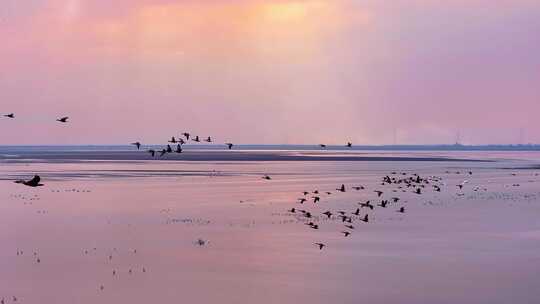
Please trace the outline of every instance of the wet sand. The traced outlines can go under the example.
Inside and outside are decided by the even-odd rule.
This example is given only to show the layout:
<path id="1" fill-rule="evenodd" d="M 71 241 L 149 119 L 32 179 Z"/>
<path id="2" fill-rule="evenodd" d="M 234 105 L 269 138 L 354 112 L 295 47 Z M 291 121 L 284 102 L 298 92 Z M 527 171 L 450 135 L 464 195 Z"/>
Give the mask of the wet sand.
<path id="1" fill-rule="evenodd" d="M 429 153 L 430 160 L 415 161 L 429 156 L 403 152 L 400 159 L 372 161 L 329 160 L 261 161 L 218 160 L 190 161 L 107 160 L 91 161 L 84 157 L 13 162 L 4 158 L 1 162 L 0 198 L 0 295 L 10 304 L 14 295 L 20 303 L 295 303 L 536 303 L 540 301 L 540 291 L 534 287 L 540 282 L 540 181 L 537 154 L 527 154 L 521 159 L 503 156 L 479 158 L 480 154 L 461 154 L 457 157 Z M 358 202 L 377 198 L 373 191 L 382 188 L 381 178 L 393 171 L 441 177 L 445 185 L 440 193 L 427 190 L 424 194 L 387 192 L 382 197 L 400 196 L 401 202 L 391 208 L 370 210 L 371 223 L 355 222 L 353 234 L 346 238 L 340 233 L 344 226 L 338 219 L 326 220 L 320 214 L 328 209 L 354 211 Z M 36 172 L 41 175 L 46 186 L 34 189 L 12 183 L 14 178 L 31 176 Z M 311 210 L 320 230 L 308 229 L 304 219 L 286 211 L 293 207 Z M 321 194 L 321 203 L 296 203 L 303 190 L 333 191 L 332 195 Z M 363 185 L 367 189 L 337 194 L 334 189 L 343 183 L 348 186 Z M 323 242 L 328 246 L 320 251 L 313 242 Z M 395 212 L 399 205 L 407 208 L 405 215 Z M 260 178 L 265 173 L 273 177 L 269 182 Z M 455 185 L 468 181 L 460 192 Z M 197 239 L 207 241 L 203 247 L 197 244 Z"/>

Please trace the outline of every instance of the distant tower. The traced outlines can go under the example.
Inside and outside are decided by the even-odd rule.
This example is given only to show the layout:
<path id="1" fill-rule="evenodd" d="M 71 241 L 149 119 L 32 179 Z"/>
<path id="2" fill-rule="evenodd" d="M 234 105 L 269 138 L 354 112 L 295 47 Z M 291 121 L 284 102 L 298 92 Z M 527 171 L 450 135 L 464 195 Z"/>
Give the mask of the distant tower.
<path id="1" fill-rule="evenodd" d="M 525 144 L 524 141 L 524 129 L 522 128 L 520 128 L 519 131 L 518 144 L 521 145 Z"/>
<path id="2" fill-rule="evenodd" d="M 456 133 L 455 144 L 456 145 L 461 145 L 461 135 L 459 129 Z"/>

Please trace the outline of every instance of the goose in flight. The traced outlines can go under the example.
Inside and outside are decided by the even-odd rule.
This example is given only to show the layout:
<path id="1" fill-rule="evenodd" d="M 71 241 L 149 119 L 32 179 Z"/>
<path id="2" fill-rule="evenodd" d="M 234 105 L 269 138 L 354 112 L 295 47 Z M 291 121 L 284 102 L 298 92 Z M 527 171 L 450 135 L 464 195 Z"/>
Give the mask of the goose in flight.
<path id="1" fill-rule="evenodd" d="M 378 197 L 380 197 L 383 193 L 383 191 L 381 191 L 377 190 L 373 192 L 377 193 Z"/>
<path id="2" fill-rule="evenodd" d="M 4 117 L 10 118 L 14 118 L 15 117 L 14 113 L 12 113 L 4 115 Z"/>
<path id="3" fill-rule="evenodd" d="M 336 189 L 338 191 L 342 192 L 346 192 L 345 186 L 343 183 L 340 188 Z"/>
<path id="4" fill-rule="evenodd" d="M 374 208 L 374 207 L 371 203 L 370 205 L 370 201 L 365 202 L 367 203 L 360 203 L 361 207 L 362 208 L 366 207 L 371 209 L 372 211 Z"/>
<path id="5" fill-rule="evenodd" d="M 359 219 L 362 221 L 366 223 L 370 222 L 369 221 L 368 214 L 367 214 L 363 217 L 365 218 Z"/>
<path id="6" fill-rule="evenodd" d="M 135 143 L 131 143 L 131 145 L 135 145 L 139 151 L 141 144 L 140 142 L 133 142 Z"/>
<path id="7" fill-rule="evenodd" d="M 326 245 L 322 243 L 313 243 L 318 246 L 321 251 Z"/>
<path id="8" fill-rule="evenodd" d="M 41 180 L 40 176 L 36 175 L 29 181 L 19 180 L 15 181 L 15 183 L 22 184 L 31 187 L 35 187 L 44 186 L 44 184 L 41 184 L 40 181 Z"/>
<path id="9" fill-rule="evenodd" d="M 185 140 L 189 140 L 190 136 L 190 133 L 185 132 L 181 134 L 187 139 Z"/>
<path id="10" fill-rule="evenodd" d="M 211 143 L 212 141 L 211 137 L 209 136 L 204 140 L 207 142 Z"/>
<path id="11" fill-rule="evenodd" d="M 230 151 L 234 145 L 232 144 L 234 143 L 226 143 L 227 146 Z"/>
<path id="12" fill-rule="evenodd" d="M 192 141 L 199 142 L 200 142 L 199 136 L 196 136 L 196 137 L 192 139 Z"/>
<path id="13" fill-rule="evenodd" d="M 63 123 L 67 123 L 69 118 L 70 117 L 63 117 L 56 120 L 57 121 Z"/>
<path id="14" fill-rule="evenodd" d="M 345 237 L 348 237 L 351 233 L 347 231 L 343 231 L 340 233 L 343 233 Z"/>

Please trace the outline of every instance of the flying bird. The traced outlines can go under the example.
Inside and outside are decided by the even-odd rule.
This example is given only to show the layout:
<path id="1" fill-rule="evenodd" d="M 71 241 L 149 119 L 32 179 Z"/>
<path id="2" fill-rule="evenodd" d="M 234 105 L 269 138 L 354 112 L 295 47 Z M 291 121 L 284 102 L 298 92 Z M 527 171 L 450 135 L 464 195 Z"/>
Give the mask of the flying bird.
<path id="1" fill-rule="evenodd" d="M 326 148 L 328 146 L 325 144 L 320 144 L 319 146 L 322 148 Z"/>
<path id="2" fill-rule="evenodd" d="M 12 113 L 4 115 L 4 117 L 10 118 L 14 118 L 14 116 L 15 118 L 14 113 Z"/>
<path id="3" fill-rule="evenodd" d="M 360 203 L 361 207 L 362 208 L 366 207 L 371 209 L 372 211 L 374 208 L 374 207 L 371 203 L 370 205 L 370 201 L 365 202 L 367 203 Z"/>
<path id="4" fill-rule="evenodd" d="M 343 231 L 340 233 L 343 233 L 345 237 L 348 237 L 351 233 L 347 231 Z"/>
<path id="5" fill-rule="evenodd" d="M 396 211 L 400 213 L 405 213 L 405 207 L 402 207 L 398 210 Z"/>
<path id="6" fill-rule="evenodd" d="M 186 140 L 189 140 L 190 136 L 190 133 L 185 132 L 181 134 L 184 136 L 185 136 Z"/>
<path id="7" fill-rule="evenodd" d="M 326 245 L 322 243 L 313 243 L 318 246 L 321 251 Z"/>
<path id="8" fill-rule="evenodd" d="M 176 151 L 174 152 L 178 153 L 182 153 L 183 151 L 180 144 L 177 144 Z"/>
<path id="9" fill-rule="evenodd" d="M 15 183 L 22 184 L 31 187 L 35 187 L 44 186 L 44 184 L 41 184 L 40 181 L 41 180 L 40 176 L 36 175 L 29 181 L 19 180 L 15 181 Z"/>
<path id="10" fill-rule="evenodd" d="M 383 191 L 379 191 L 377 190 L 373 192 L 377 193 L 378 197 L 380 197 L 383 193 Z"/>
<path id="11" fill-rule="evenodd" d="M 369 221 L 368 215 L 367 213 L 363 219 L 359 219 L 362 221 L 366 223 L 370 222 Z"/>
<path id="12" fill-rule="evenodd" d="M 346 192 L 345 186 L 343 183 L 340 188 L 336 189 L 338 191 L 342 192 Z"/>
<path id="13" fill-rule="evenodd" d="M 266 175 L 262 177 L 262 179 L 269 180 L 273 179 L 268 175 Z"/>
<path id="14" fill-rule="evenodd" d="M 56 120 L 56 121 L 64 123 L 68 123 L 67 122 L 69 118 L 70 117 L 63 117 Z"/>
<path id="15" fill-rule="evenodd" d="M 353 147 L 352 146 L 352 143 L 350 142 L 348 142 L 346 146 L 349 148 Z"/>
<path id="16" fill-rule="evenodd" d="M 150 149 L 146 151 L 151 154 L 152 157 L 156 157 L 155 156 L 156 151 L 152 149 Z"/>
<path id="17" fill-rule="evenodd" d="M 230 151 L 234 145 L 232 144 L 234 143 L 226 143 L 227 146 Z"/>
<path id="18" fill-rule="evenodd" d="M 199 136 L 197 136 L 193 139 L 192 140 L 192 141 L 199 142 L 200 142 Z"/>
<path id="19" fill-rule="evenodd" d="M 205 141 L 210 143 L 211 141 L 212 143 L 212 140 L 210 136 L 208 136 L 206 140 L 205 138 Z"/>
<path id="20" fill-rule="evenodd" d="M 135 145 L 139 151 L 141 144 L 140 142 L 133 142 L 135 143 L 131 143 L 131 145 Z"/>

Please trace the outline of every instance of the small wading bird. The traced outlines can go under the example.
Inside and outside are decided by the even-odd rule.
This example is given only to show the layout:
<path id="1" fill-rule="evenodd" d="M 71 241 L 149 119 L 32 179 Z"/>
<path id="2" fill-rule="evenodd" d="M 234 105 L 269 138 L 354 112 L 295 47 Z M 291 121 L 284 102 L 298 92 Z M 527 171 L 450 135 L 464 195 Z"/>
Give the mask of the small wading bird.
<path id="1" fill-rule="evenodd" d="M 70 117 L 63 117 L 56 120 L 57 121 L 63 123 L 67 123 L 67 122 L 69 118 Z"/>
<path id="2" fill-rule="evenodd" d="M 31 187 L 36 187 L 43 186 L 45 185 L 40 183 L 41 178 L 37 175 L 35 175 L 32 179 L 28 181 L 20 180 L 15 181 L 15 183 L 22 184 Z"/>

